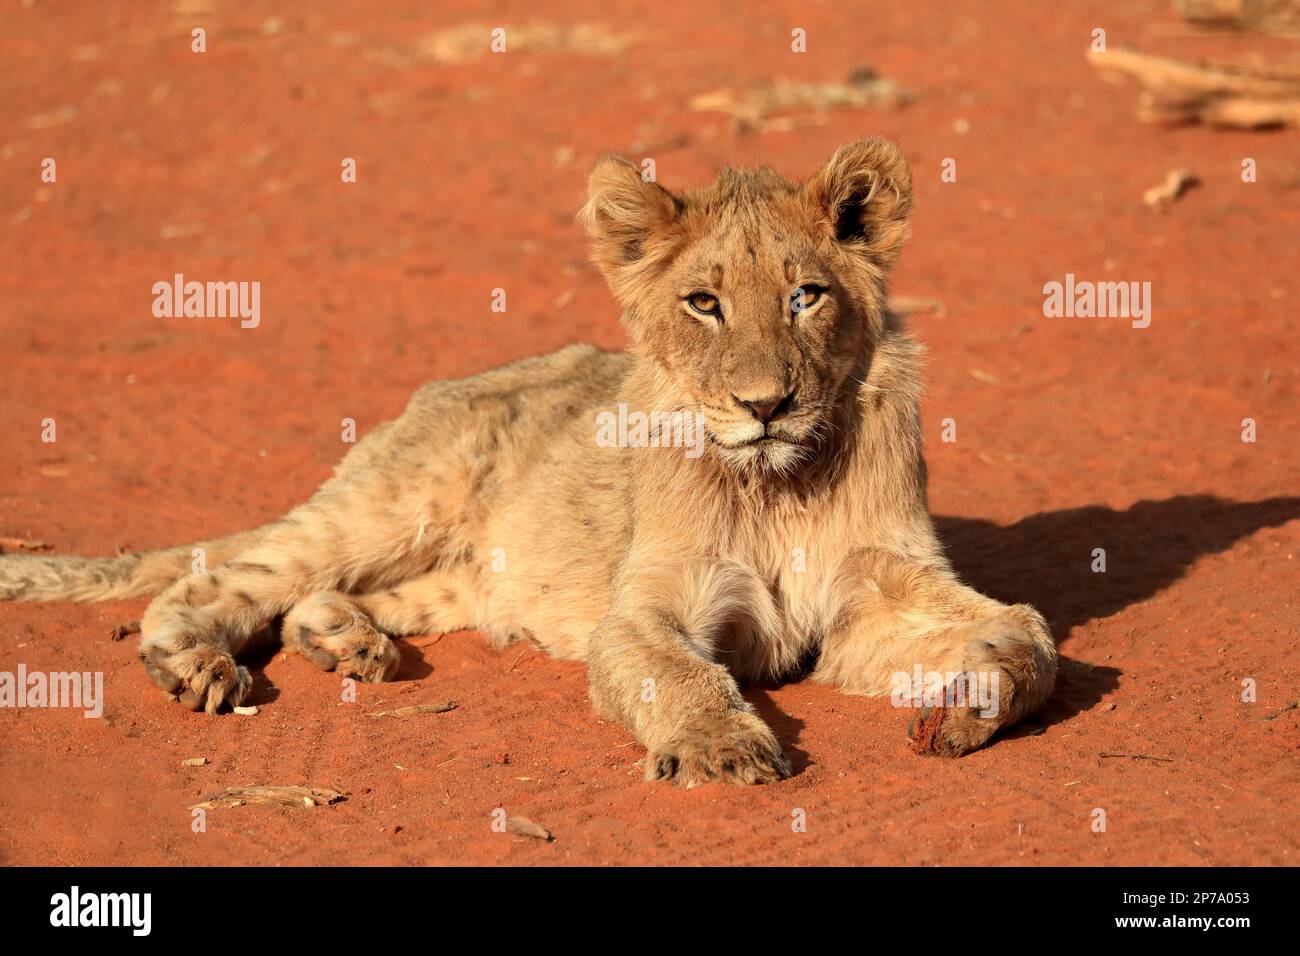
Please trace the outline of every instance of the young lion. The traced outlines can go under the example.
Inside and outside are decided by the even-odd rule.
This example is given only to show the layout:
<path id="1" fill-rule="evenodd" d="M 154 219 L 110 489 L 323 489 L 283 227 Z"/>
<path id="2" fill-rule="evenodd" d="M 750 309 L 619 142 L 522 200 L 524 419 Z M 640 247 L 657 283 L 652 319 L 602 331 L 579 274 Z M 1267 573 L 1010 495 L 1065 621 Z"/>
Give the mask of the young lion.
<path id="1" fill-rule="evenodd" d="M 400 661 L 389 636 L 479 628 L 501 641 L 529 637 L 558 658 L 587 660 L 592 701 L 600 715 L 623 722 L 646 747 L 648 780 L 770 782 L 790 772 L 777 739 L 742 696 L 737 683 L 790 677 L 813 660 L 812 676 L 855 693 L 885 695 L 919 671 L 993 687 L 991 703 L 951 694 L 922 715 L 916 748 L 962 755 L 1040 706 L 1053 689 L 1057 660 L 1049 629 L 1033 607 L 1003 605 L 960 584 L 942 554 L 928 514 L 918 415 L 918 347 L 886 311 L 886 280 L 906 236 L 913 191 L 905 159 L 893 143 L 871 139 L 843 147 L 805 184 L 766 170 L 725 170 L 713 184 L 679 196 L 643 179 L 632 163 L 605 157 L 592 172 L 584 218 L 596 261 L 621 305 L 632 345 L 624 355 L 577 345 L 468 378 L 423 386 L 398 420 L 379 426 L 352 450 L 317 494 L 275 524 L 202 544 L 210 571 L 192 574 L 190 546 L 118 558 L 0 557 L 0 598 L 93 600 L 160 593 L 144 614 L 139 654 L 149 677 L 169 695 L 210 714 L 246 698 L 252 678 L 234 659 L 253 635 L 281 614 L 283 642 L 320 666 L 371 681 L 392 679 Z M 615 447 L 596 439 L 598 419 L 621 406 L 633 412 L 699 416 L 703 448 Z"/>

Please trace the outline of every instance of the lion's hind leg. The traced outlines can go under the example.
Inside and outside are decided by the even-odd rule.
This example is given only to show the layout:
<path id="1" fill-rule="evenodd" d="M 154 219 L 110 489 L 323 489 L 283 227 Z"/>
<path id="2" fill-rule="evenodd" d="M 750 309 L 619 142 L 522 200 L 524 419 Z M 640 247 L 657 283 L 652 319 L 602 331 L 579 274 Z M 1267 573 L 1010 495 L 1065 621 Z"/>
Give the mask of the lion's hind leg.
<path id="1" fill-rule="evenodd" d="M 479 620 L 476 582 L 472 568 L 463 567 L 433 570 L 409 579 L 394 587 L 358 596 L 357 603 L 382 631 L 396 635 L 437 634 L 483 626 L 486 622 Z"/>
<path id="2" fill-rule="evenodd" d="M 402 537 L 415 542 L 415 532 L 390 510 L 373 503 L 379 499 L 359 483 L 320 494 L 273 527 L 252 547 L 212 570 L 180 579 L 155 598 L 142 617 L 141 658 L 152 681 L 193 708 L 216 714 L 224 705 L 239 705 L 252 685 L 247 671 L 233 660 L 253 636 L 278 616 L 289 613 L 291 646 L 320 665 L 343 668 L 368 680 L 388 680 L 397 669 L 397 652 L 352 600 L 339 593 L 363 581 L 399 581 L 433 559 L 413 544 L 401 548 Z"/>
<path id="3" fill-rule="evenodd" d="M 376 683 L 394 679 L 400 666 L 400 654 L 390 638 L 381 632 L 355 598 L 336 591 L 319 591 L 297 603 L 284 618 L 281 630 L 284 647 L 296 651 L 319 667 L 368 682 Z"/>

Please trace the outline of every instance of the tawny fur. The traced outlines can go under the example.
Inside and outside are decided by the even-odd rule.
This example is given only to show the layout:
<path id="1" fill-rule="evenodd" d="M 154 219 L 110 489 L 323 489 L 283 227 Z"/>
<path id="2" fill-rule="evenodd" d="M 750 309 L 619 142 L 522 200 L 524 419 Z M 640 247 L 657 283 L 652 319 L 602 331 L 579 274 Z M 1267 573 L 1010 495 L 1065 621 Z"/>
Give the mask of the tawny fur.
<path id="1" fill-rule="evenodd" d="M 617 157 L 602 160 L 592 173 L 584 216 L 596 261 L 623 309 L 631 347 L 621 355 L 579 345 L 457 381 L 431 383 L 418 391 L 402 416 L 364 437 L 311 499 L 271 526 L 201 545 L 208 570 L 197 574 L 191 546 L 118 559 L 0 556 L 0 598 L 93 600 L 160 592 L 143 616 L 140 656 L 151 679 L 182 703 L 211 712 L 243 701 L 252 680 L 235 659 L 254 634 L 281 615 L 283 642 L 320 666 L 374 680 L 392 679 L 399 661 L 389 636 L 479 627 L 500 641 L 529 637 L 559 658 L 587 660 L 596 711 L 629 727 L 647 748 L 647 776 L 689 785 L 714 779 L 756 784 L 789 773 L 779 741 L 741 696 L 737 681 L 777 681 L 813 661 L 813 677 L 855 693 L 888 694 L 895 672 L 998 672 L 1001 696 L 996 717 L 949 707 L 928 742 L 937 753 L 963 754 L 1038 707 L 1053 689 L 1057 652 L 1041 616 L 1028 605 L 1004 606 L 961 585 L 947 564 L 928 515 L 919 421 L 919 348 L 886 311 L 886 280 L 905 239 L 913 192 L 905 160 L 894 144 L 873 139 L 844 147 L 808 182 L 794 183 L 768 170 L 726 170 L 709 186 L 675 196 Z M 698 458 L 678 448 L 605 448 L 595 440 L 597 415 L 623 403 L 631 410 L 700 412 L 709 438 Z M 687 302 L 701 291 L 717 300 L 721 318 L 694 312 Z M 797 289 L 824 289 L 806 311 L 794 312 L 790 296 Z"/>

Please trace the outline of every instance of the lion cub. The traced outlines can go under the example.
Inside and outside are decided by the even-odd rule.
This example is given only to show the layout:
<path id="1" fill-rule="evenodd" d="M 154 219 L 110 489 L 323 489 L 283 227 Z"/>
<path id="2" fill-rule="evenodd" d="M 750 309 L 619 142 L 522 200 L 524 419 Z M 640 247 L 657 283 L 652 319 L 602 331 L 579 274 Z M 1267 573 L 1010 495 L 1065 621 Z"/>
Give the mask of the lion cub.
<path id="1" fill-rule="evenodd" d="M 148 676 L 168 694 L 211 715 L 246 698 L 252 678 L 235 659 L 254 634 L 281 615 L 283 643 L 321 667 L 375 682 L 394 678 L 400 660 L 389 636 L 478 628 L 503 641 L 528 637 L 560 658 L 587 660 L 594 708 L 627 726 L 647 748 L 647 777 L 688 785 L 705 782 L 767 783 L 790 773 L 780 742 L 741 695 L 740 682 L 778 680 L 811 666 L 813 677 L 855 693 L 892 694 L 913 706 L 926 674 L 926 703 L 913 746 L 948 755 L 964 754 L 1038 707 L 1053 689 L 1057 660 L 1050 631 L 1033 607 L 1000 604 L 960 584 L 944 557 L 928 515 L 918 416 L 918 347 L 886 312 L 886 280 L 905 240 L 913 193 L 907 164 L 895 144 L 873 139 L 844 146 L 805 183 L 766 170 L 724 170 L 713 184 L 677 195 L 643 179 L 635 166 L 615 157 L 596 164 L 583 214 L 597 264 L 622 308 L 631 347 L 622 355 L 577 345 L 465 379 L 424 385 L 398 420 L 380 426 L 354 447 L 315 496 L 272 525 L 199 545 L 211 570 L 192 574 L 190 546 L 111 559 L 0 556 L 0 598 L 89 600 L 159 593 L 144 614 L 139 654 Z M 648 441 L 645 427 L 623 428 L 633 417 L 661 428 L 685 421 L 694 442 Z M 624 424 L 596 437 L 612 413 Z"/>

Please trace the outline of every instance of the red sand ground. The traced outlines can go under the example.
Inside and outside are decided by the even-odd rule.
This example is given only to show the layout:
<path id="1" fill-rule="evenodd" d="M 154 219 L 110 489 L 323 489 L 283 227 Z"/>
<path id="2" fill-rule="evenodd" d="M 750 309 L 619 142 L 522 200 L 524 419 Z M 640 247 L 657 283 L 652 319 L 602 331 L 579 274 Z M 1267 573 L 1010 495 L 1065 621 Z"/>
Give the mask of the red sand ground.
<path id="1" fill-rule="evenodd" d="M 940 300 L 946 311 L 915 322 L 930 351 L 926 418 L 933 505 L 960 572 L 997 598 L 1034 601 L 1054 625 L 1065 661 L 1057 695 L 1039 718 L 985 750 L 951 763 L 909 753 L 905 712 L 805 682 L 751 693 L 792 753 L 797 775 L 775 787 L 680 790 L 644 784 L 631 736 L 590 716 L 582 668 L 518 647 L 495 653 L 475 634 L 406 640 L 400 682 L 362 688 L 359 704 L 339 703 L 339 681 L 296 656 L 270 658 L 258 682 L 259 717 L 207 718 L 163 700 L 111 626 L 140 616 L 145 602 L 0 606 L 0 669 L 104 670 L 108 692 L 102 721 L 54 710 L 0 711 L 0 860 L 7 863 L 100 864 L 453 863 L 1297 864 L 1300 709 L 1266 720 L 1300 696 L 1296 598 L 1300 470 L 1295 245 L 1300 178 L 1295 133 L 1232 133 L 1138 125 L 1133 88 L 1104 83 L 1082 58 L 1092 27 L 1106 27 L 1112 44 L 1190 55 L 1288 50 L 1287 40 L 1168 37 L 1151 26 L 1173 21 L 1165 2 L 1068 5 L 1002 1 L 978 17 L 941 0 L 891 4 L 749 4 L 741 17 L 690 3 L 384 3 L 326 0 L 297 15 L 265 2 L 86 2 L 73 15 L 56 3 L 8 4 L 1 14 L 0 341 L 0 534 L 44 538 L 60 553 L 102 554 L 183 542 L 269 521 L 309 494 L 343 452 L 337 423 L 350 416 L 364 429 L 399 412 L 413 387 L 579 340 L 619 345 L 617 316 L 573 222 L 589 162 L 606 149 L 656 157 L 660 182 L 686 185 L 726 163 L 764 162 L 803 176 L 846 140 L 878 132 L 904 143 L 917 177 L 915 236 L 896 275 L 895 293 Z M 833 81 L 866 64 L 918 93 L 908 109 L 831 113 L 820 127 L 738 136 L 721 116 L 686 109 L 693 94 L 777 76 Z M 540 18 L 562 23 L 587 18 L 637 37 L 619 56 L 518 51 L 451 66 L 415 52 L 425 34 L 470 21 L 510 25 Z M 263 324 L 151 317 L 151 284 L 178 271 L 197 279 L 261 280 Z M 1041 317 L 1041 285 L 1064 276 L 1153 282 L 1154 324 Z M 333 808 L 212 810 L 206 834 L 191 833 L 188 805 L 230 784 L 337 784 L 352 796 Z M 1163 217 L 1142 207 L 1141 192 L 1184 164 L 1204 180 Z M 491 832 L 494 807 L 541 822 L 558 836 L 551 844 Z M 452 697 L 459 710 L 403 721 L 362 716 L 371 710 Z M 809 54 L 788 53 L 790 27 L 808 30 Z M 192 25 L 209 29 L 209 53 L 188 51 Z M 508 289 L 509 313 L 489 312 L 489 289 Z M 359 183 L 339 183 L 343 156 L 359 160 Z M 58 159 L 58 184 L 38 181 L 42 157 Z M 937 441 L 944 417 L 959 422 L 957 444 Z M 939 181 L 942 158 L 958 159 L 958 183 Z M 44 417 L 58 420 L 58 444 L 39 442 Z M 1094 547 L 1108 551 L 1108 574 L 1089 572 Z M 1258 420 L 1258 444 L 1239 440 L 1245 416 Z M 1245 156 L 1258 160 L 1259 182 L 1240 182 Z M 1240 701 L 1242 678 L 1256 679 L 1258 703 Z M 1109 751 L 1164 756 L 1169 762 L 1101 756 Z M 793 809 L 807 811 L 807 833 L 791 832 Z M 1090 830 L 1094 807 L 1109 815 L 1105 834 Z"/>

